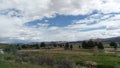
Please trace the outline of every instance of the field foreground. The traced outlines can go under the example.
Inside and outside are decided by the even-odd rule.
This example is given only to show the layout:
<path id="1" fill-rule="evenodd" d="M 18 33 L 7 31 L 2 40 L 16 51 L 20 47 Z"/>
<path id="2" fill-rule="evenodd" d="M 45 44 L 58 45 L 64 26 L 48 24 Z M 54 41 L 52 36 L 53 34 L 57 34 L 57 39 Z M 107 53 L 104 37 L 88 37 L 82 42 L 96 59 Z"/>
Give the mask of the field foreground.
<path id="1" fill-rule="evenodd" d="M 120 68 L 120 56 L 119 56 L 114 52 L 110 52 L 108 51 L 112 49 L 106 49 L 107 53 L 103 52 L 99 52 L 98 50 L 90 49 L 77 49 L 69 50 L 65 50 L 62 48 L 56 48 L 54 49 L 36 49 L 32 50 L 34 49 L 29 50 L 31 49 L 25 50 L 19 50 L 16 55 L 8 54 L 0 55 L 1 60 L 0 65 L 1 68 L 88 68 L 86 67 L 91 68 Z"/>

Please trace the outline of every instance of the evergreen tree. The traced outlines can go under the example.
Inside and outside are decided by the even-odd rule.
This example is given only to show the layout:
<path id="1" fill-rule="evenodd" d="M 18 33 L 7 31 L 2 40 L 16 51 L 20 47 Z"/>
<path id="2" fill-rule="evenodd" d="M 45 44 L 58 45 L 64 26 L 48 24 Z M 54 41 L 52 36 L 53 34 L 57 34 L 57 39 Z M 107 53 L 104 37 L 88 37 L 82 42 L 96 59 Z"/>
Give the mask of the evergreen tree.
<path id="1" fill-rule="evenodd" d="M 81 45 L 79 45 L 79 48 L 81 48 Z"/>
<path id="2" fill-rule="evenodd" d="M 40 45 L 39 44 L 35 44 L 36 49 L 40 49 Z"/>
<path id="3" fill-rule="evenodd" d="M 54 47 L 57 47 L 57 44 L 53 44 Z"/>
<path id="4" fill-rule="evenodd" d="M 82 48 L 89 49 L 91 49 L 95 47 L 95 43 L 91 40 L 87 42 L 85 41 L 82 42 Z"/>
<path id="5" fill-rule="evenodd" d="M 27 45 L 26 44 L 22 44 L 24 45 L 21 45 L 22 49 L 27 49 Z"/>
<path id="6" fill-rule="evenodd" d="M 97 48 L 103 50 L 104 48 L 103 44 L 101 43 L 103 42 L 99 42 L 97 46 Z"/>
<path id="7" fill-rule="evenodd" d="M 95 47 L 95 45 L 93 41 L 91 39 L 89 42 L 88 40 L 88 45 L 87 45 L 89 49 L 91 49 Z"/>
<path id="8" fill-rule="evenodd" d="M 87 43 L 88 42 L 84 41 L 82 43 L 82 48 L 83 48 L 87 49 L 88 47 L 87 48 Z"/>
<path id="9" fill-rule="evenodd" d="M 46 47 L 46 45 L 43 41 L 40 45 L 40 47 Z"/>
<path id="10" fill-rule="evenodd" d="M 21 45 L 18 44 L 16 45 L 18 50 L 21 50 L 22 49 Z"/>
<path id="11" fill-rule="evenodd" d="M 118 45 L 116 44 L 118 43 L 112 42 L 110 44 L 111 48 L 112 47 L 116 50 Z"/>
<path id="12" fill-rule="evenodd" d="M 70 49 L 72 50 L 73 49 L 73 45 L 70 45 Z"/>
<path id="13" fill-rule="evenodd" d="M 64 47 L 65 50 L 69 49 L 69 43 L 66 43 Z"/>
<path id="14" fill-rule="evenodd" d="M 61 49 L 63 46 L 63 44 L 58 44 L 58 45 Z"/>

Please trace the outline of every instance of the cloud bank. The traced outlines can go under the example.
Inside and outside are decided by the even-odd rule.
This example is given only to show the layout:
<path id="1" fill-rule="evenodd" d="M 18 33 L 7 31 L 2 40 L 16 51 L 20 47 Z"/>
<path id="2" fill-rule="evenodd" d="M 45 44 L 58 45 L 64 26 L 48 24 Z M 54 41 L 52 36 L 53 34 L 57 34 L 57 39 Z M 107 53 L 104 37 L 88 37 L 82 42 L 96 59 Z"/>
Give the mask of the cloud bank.
<path id="1" fill-rule="evenodd" d="M 13 42 L 16 40 L 28 41 L 32 42 L 49 41 L 70 41 L 83 40 L 93 38 L 100 38 L 113 37 L 120 36 L 120 0 L 28 0 L 0 0 L 0 41 L 3 42 Z M 44 19 L 42 18 L 47 18 L 49 19 L 57 17 L 57 14 L 67 16 L 74 16 L 72 17 L 79 16 L 85 16 L 85 18 L 84 19 L 76 20 L 72 20 L 70 24 L 64 27 L 54 26 L 50 26 L 48 25 L 52 23 L 48 23 L 40 22 L 38 27 L 30 27 L 23 24 L 26 24 L 28 22 L 39 19 L 40 20 Z M 93 14 L 92 14 L 95 10 L 97 12 Z M 47 19 L 46 22 L 49 22 Z"/>

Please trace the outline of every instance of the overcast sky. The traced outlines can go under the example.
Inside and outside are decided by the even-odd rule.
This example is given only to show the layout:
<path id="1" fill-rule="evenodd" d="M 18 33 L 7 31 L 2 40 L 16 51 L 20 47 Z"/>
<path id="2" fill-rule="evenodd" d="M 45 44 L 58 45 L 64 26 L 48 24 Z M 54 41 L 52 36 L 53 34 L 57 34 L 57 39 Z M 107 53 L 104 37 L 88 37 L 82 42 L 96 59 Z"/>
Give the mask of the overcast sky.
<path id="1" fill-rule="evenodd" d="M 30 42 L 52 41 L 74 41 L 90 39 L 101 38 L 115 37 L 120 36 L 120 0 L 0 0 L 0 42 L 19 42 L 23 41 Z"/>

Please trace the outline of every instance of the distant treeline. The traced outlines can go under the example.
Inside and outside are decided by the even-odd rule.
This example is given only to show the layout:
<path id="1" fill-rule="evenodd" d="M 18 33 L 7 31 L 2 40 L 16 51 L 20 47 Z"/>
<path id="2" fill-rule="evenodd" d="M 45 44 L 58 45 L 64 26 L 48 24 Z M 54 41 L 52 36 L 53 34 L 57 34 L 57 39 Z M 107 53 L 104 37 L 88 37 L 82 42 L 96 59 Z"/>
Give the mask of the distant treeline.
<path id="1" fill-rule="evenodd" d="M 91 49 L 93 49 L 97 48 L 99 50 L 104 50 L 105 47 L 103 43 L 101 42 L 97 42 L 90 40 L 88 41 L 84 41 L 76 45 L 79 45 L 76 47 L 73 46 L 76 44 L 72 44 L 68 42 L 64 43 L 54 43 L 48 44 L 44 42 L 33 44 L 17 44 L 5 46 L 4 51 L 11 52 L 15 52 L 16 50 L 29 49 L 46 49 L 59 48 L 64 48 L 64 50 L 73 50 L 75 48 Z M 115 49 L 116 51 L 118 47 L 118 44 L 115 42 L 111 42 L 110 41 L 109 46 Z"/>
<path id="2" fill-rule="evenodd" d="M 47 44 L 44 42 L 40 42 L 42 43 L 30 44 L 16 44 L 16 46 L 19 50 L 24 49 L 39 49 L 44 48 L 45 49 L 58 48 L 64 48 L 66 50 L 70 49 L 71 51 L 74 47 L 74 44 L 72 44 L 68 42 L 64 43 L 66 42 L 62 43 L 53 43 Z M 84 41 L 78 44 L 78 48 L 90 49 L 97 48 L 103 50 L 105 48 L 103 43 L 102 42 L 98 42 L 90 40 L 88 41 Z M 111 42 L 109 43 L 110 47 L 112 47 L 116 49 L 117 49 L 118 46 L 116 42 Z"/>

